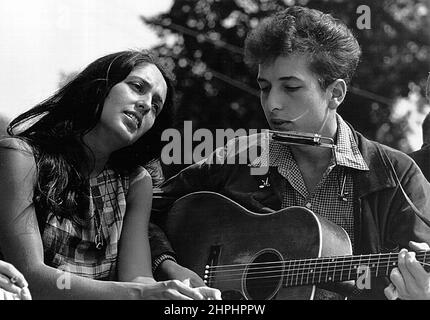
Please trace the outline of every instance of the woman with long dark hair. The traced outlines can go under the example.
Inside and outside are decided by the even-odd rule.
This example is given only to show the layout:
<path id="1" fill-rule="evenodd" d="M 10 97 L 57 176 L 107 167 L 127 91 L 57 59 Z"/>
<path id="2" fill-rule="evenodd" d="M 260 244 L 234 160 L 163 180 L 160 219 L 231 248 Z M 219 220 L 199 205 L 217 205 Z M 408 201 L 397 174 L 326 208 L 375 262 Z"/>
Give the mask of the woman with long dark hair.
<path id="1" fill-rule="evenodd" d="M 192 288 L 179 281 L 155 282 L 152 276 L 150 250 L 148 242 L 148 225 L 152 196 L 151 179 L 148 172 L 139 165 L 159 156 L 161 148 L 160 139 L 162 130 L 168 126 L 173 104 L 172 77 L 159 61 L 147 51 L 124 51 L 105 56 L 95 61 L 51 97 L 13 120 L 8 127 L 9 138 L 0 141 L 0 249 L 5 259 L 21 270 L 30 285 L 33 297 L 45 299 L 214 299 L 219 297 L 219 291 L 205 287 Z"/>

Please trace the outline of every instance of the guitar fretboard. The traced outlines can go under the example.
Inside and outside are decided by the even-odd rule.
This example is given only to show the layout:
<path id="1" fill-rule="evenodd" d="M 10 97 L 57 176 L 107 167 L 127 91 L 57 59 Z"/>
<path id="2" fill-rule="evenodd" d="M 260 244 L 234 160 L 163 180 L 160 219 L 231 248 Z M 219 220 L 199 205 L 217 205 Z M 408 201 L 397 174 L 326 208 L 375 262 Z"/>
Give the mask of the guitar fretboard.
<path id="1" fill-rule="evenodd" d="M 374 277 L 388 276 L 393 268 L 397 267 L 398 261 L 398 253 L 388 253 L 384 254 L 376 254 L 356 256 L 327 257 L 311 259 L 284 261 L 284 285 L 289 286 L 308 285 L 331 282 L 340 282 L 350 280 L 355 280 L 362 275 Z M 416 253 L 416 259 L 426 265 L 430 259 L 430 252 L 420 252 Z"/>

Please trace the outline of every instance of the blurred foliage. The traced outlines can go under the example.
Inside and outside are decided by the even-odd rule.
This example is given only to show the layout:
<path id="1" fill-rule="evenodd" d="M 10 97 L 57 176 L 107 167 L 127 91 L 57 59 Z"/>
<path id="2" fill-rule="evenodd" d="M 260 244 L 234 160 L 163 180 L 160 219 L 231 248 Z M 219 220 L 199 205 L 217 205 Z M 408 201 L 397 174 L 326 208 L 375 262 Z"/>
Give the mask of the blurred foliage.
<path id="1" fill-rule="evenodd" d="M 193 120 L 193 130 L 200 128 L 252 128 L 259 129 L 268 127 L 259 103 L 255 70 L 248 70 L 243 61 L 242 49 L 247 32 L 265 16 L 292 5 L 303 5 L 329 13 L 342 20 L 353 30 L 362 48 L 363 56 L 346 99 L 338 112 L 358 130 L 370 138 L 407 152 L 409 147 L 404 141 L 409 129 L 404 118 L 394 122 L 390 117 L 396 99 L 408 96 L 411 84 L 418 87 L 423 96 L 427 74 L 430 70 L 430 7 L 427 0 L 272 0 L 175 0 L 170 12 L 151 18 L 141 17 L 143 22 L 151 26 L 164 41 L 156 50 L 172 66 L 177 78 L 178 108 L 177 127 L 181 127 L 184 120 Z M 357 20 L 360 16 L 356 9 L 362 4 L 371 8 L 371 28 L 362 30 L 357 27 Z M 418 108 L 422 108 L 425 102 L 423 97 L 418 103 Z M 382 135 L 380 128 L 384 128 Z"/>

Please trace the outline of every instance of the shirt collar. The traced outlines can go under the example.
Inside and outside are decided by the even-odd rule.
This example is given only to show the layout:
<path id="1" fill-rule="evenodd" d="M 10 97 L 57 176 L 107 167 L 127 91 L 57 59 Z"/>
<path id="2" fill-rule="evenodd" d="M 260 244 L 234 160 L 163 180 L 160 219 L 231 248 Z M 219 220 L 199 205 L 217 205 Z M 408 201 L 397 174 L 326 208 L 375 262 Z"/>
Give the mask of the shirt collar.
<path id="1" fill-rule="evenodd" d="M 362 155 L 354 138 L 351 130 L 341 116 L 337 114 L 337 122 L 338 126 L 336 144 L 335 151 L 336 163 L 339 165 L 359 170 L 368 171 L 369 169 Z"/>

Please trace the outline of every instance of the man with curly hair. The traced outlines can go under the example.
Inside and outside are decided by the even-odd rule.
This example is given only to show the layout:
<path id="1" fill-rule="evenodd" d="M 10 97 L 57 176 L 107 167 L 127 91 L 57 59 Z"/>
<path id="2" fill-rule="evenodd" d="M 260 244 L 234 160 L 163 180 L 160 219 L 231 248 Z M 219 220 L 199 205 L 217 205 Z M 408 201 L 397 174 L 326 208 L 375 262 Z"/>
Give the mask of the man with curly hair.
<path id="1" fill-rule="evenodd" d="M 245 43 L 245 61 L 258 69 L 257 81 L 260 89 L 261 104 L 270 128 L 275 131 L 316 133 L 332 139 L 336 145 L 334 150 L 305 145 L 287 145 L 271 140 L 267 149 L 261 144 L 262 154 L 266 154 L 269 171 L 266 184 L 261 185 L 261 180 L 250 174 L 247 164 L 229 164 L 229 157 L 236 157 L 259 144 L 263 140 L 248 138 L 248 149 L 240 148 L 241 137 L 229 142 L 227 147 L 217 150 L 207 159 L 192 165 L 167 181 L 154 192 L 153 220 L 162 219 L 163 213 L 175 199 L 192 192 L 206 190 L 221 193 L 254 212 L 271 212 L 292 206 L 303 206 L 343 228 L 350 237 L 354 255 L 400 250 L 398 257 L 398 266 L 391 271 L 389 279 L 372 280 L 372 288 L 353 294 L 354 298 L 376 299 L 385 297 L 389 299 L 430 299 L 430 275 L 417 260 L 414 251 L 429 250 L 430 236 L 429 220 L 430 214 L 430 186 L 416 164 L 406 154 L 367 139 L 341 118 L 337 110 L 344 100 L 349 83 L 360 60 L 361 51 L 358 42 L 345 24 L 329 15 L 316 10 L 295 6 L 275 14 L 263 20 L 248 36 Z M 165 257 L 157 260 L 158 272 L 169 278 L 180 278 L 191 277 L 195 284 L 199 282 L 196 275 L 175 263 L 173 250 L 155 234 L 158 239 L 152 255 Z M 261 164 L 265 160 L 250 159 L 248 165 Z"/>

